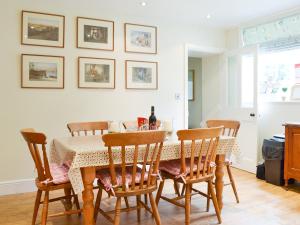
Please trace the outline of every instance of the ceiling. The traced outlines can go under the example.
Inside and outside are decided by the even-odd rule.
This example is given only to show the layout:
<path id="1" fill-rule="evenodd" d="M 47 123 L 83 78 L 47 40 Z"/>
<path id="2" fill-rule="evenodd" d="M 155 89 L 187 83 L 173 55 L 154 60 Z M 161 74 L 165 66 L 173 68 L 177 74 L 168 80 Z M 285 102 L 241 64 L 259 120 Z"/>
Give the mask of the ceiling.
<path id="1" fill-rule="evenodd" d="M 300 8 L 300 0 L 99 0 L 95 0 L 95 2 L 101 2 L 101 8 L 114 11 L 114 12 L 139 17 L 146 17 L 160 19 L 166 21 L 174 21 L 186 23 L 197 24 L 210 27 L 226 29 L 231 28 L 258 18 L 271 16 L 271 15 Z M 207 19 L 207 14 L 211 14 L 211 18 Z M 146 2 L 146 6 L 141 5 L 142 2 Z"/>

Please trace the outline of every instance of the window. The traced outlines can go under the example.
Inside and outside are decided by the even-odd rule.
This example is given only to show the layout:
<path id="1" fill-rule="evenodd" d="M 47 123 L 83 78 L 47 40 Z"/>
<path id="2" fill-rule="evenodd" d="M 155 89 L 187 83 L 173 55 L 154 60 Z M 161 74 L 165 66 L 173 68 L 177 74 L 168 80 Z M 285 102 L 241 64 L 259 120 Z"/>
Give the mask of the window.
<path id="1" fill-rule="evenodd" d="M 260 54 L 259 59 L 259 74 L 258 78 L 259 80 L 259 84 L 258 88 L 259 90 L 260 100 L 267 101 L 280 101 L 289 99 L 291 90 L 294 85 L 300 82 L 300 49 L 293 50 L 289 50 L 277 52 L 267 52 Z"/>

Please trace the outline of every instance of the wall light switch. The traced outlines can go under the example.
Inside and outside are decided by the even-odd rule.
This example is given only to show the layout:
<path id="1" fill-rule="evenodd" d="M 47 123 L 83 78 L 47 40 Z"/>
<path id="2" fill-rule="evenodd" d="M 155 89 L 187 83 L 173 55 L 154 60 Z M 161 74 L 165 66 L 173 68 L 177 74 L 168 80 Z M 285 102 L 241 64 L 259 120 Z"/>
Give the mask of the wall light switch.
<path id="1" fill-rule="evenodd" d="M 180 93 L 175 93 L 175 100 L 178 101 L 182 98 L 181 97 Z"/>

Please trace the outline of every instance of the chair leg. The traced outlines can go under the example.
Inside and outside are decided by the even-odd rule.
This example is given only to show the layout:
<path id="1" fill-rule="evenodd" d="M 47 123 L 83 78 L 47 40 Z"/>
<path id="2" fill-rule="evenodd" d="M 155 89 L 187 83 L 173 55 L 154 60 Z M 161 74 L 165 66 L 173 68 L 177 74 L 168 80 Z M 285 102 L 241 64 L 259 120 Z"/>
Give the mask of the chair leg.
<path id="1" fill-rule="evenodd" d="M 190 219 L 191 203 L 191 184 L 186 184 L 185 187 L 185 224 L 188 225 L 190 224 Z"/>
<path id="2" fill-rule="evenodd" d="M 43 204 L 42 217 L 41 225 L 46 225 L 48 213 L 49 196 L 49 191 L 46 191 L 45 193 L 44 200 Z"/>
<path id="3" fill-rule="evenodd" d="M 95 222 L 96 222 L 99 210 L 98 210 L 100 207 L 102 196 L 102 188 L 99 188 L 96 199 L 94 211 L 94 218 Z"/>
<path id="4" fill-rule="evenodd" d="M 37 216 L 40 203 L 42 192 L 43 191 L 39 190 L 38 189 L 35 202 L 33 215 L 32 220 L 32 225 L 35 225 L 36 220 Z"/>
<path id="5" fill-rule="evenodd" d="M 128 200 L 128 197 L 124 197 L 125 202 L 126 206 L 126 208 L 130 208 Z"/>
<path id="6" fill-rule="evenodd" d="M 157 206 L 161 197 L 162 192 L 164 185 L 165 180 L 163 179 L 160 183 L 156 196 L 156 202 Z"/>
<path id="7" fill-rule="evenodd" d="M 173 182 L 175 193 L 178 197 L 180 197 L 179 186 L 178 182 L 174 180 L 173 181 Z"/>
<path id="8" fill-rule="evenodd" d="M 141 199 L 141 195 L 137 195 L 136 198 L 137 210 L 137 214 L 138 222 L 140 222 L 141 216 L 141 207 L 140 209 L 141 205 L 140 203 Z"/>
<path id="9" fill-rule="evenodd" d="M 121 203 L 121 197 L 118 197 L 116 202 L 115 211 L 114 225 L 119 225 L 120 223 L 120 219 Z"/>
<path id="10" fill-rule="evenodd" d="M 207 202 L 206 211 L 209 212 L 210 208 L 210 199 L 211 197 L 209 185 L 207 182 L 207 193 L 208 197 L 207 198 Z"/>
<path id="11" fill-rule="evenodd" d="M 154 218 L 155 218 L 156 225 L 161 225 L 161 222 L 158 210 L 157 205 L 154 198 L 152 193 L 149 193 L 149 197 L 152 210 Z"/>
<path id="12" fill-rule="evenodd" d="M 80 210 L 80 203 L 79 205 L 78 194 L 77 196 L 72 188 L 72 192 L 74 196 L 74 202 L 77 210 Z M 79 211 L 78 216 L 81 216 L 81 212 L 80 213 Z"/>
<path id="13" fill-rule="evenodd" d="M 216 195 L 214 189 L 214 185 L 213 187 L 212 181 L 208 181 L 208 185 L 209 185 L 210 192 L 212 199 L 213 203 L 217 216 L 219 224 L 221 224 L 222 223 L 221 216 L 217 200 Z"/>
<path id="14" fill-rule="evenodd" d="M 72 189 L 70 188 L 65 188 L 64 190 L 65 196 L 69 196 L 65 199 L 64 203 L 65 211 L 71 210 L 72 208 L 72 199 L 71 195 L 72 193 Z"/>
<path id="15" fill-rule="evenodd" d="M 236 201 L 238 203 L 239 203 L 239 199 L 236 188 L 234 179 L 232 174 L 230 165 L 226 165 L 227 170 L 229 177 L 231 185 L 235 195 Z"/>

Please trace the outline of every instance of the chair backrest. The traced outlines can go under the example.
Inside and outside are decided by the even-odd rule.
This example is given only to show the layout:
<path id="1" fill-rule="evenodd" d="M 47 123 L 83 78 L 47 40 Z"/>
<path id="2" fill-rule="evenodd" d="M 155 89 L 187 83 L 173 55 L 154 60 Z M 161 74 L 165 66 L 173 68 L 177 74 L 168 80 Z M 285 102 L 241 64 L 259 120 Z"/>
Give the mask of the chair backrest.
<path id="1" fill-rule="evenodd" d="M 116 169 L 121 167 L 122 181 L 122 191 L 130 191 L 129 188 L 133 191 L 145 189 L 152 187 L 156 184 L 161 151 L 163 146 L 163 142 L 167 133 L 163 131 L 141 131 L 139 132 L 118 133 L 110 134 L 106 134 L 102 136 L 102 139 L 108 148 L 110 173 L 112 178 L 112 184 L 113 186 L 117 185 L 116 174 Z M 114 147 L 121 147 L 121 164 L 118 165 L 114 160 L 113 151 Z M 132 166 L 132 182 L 130 188 L 126 182 L 126 167 L 130 165 Z M 142 160 L 141 176 L 140 181 L 138 186 L 135 182 L 138 168 L 138 159 Z M 134 148 L 133 155 L 133 163 L 128 163 L 127 155 L 126 154 L 126 149 L 130 146 Z M 147 183 L 145 178 L 146 172 L 148 175 Z M 118 190 L 114 191 L 117 192 Z"/>
<path id="2" fill-rule="evenodd" d="M 138 130 L 138 122 L 136 121 L 125 121 L 122 123 L 125 130 Z M 157 126 L 158 129 L 161 125 L 161 120 L 157 120 L 156 124 Z M 148 124 L 148 119 L 147 122 Z"/>
<path id="3" fill-rule="evenodd" d="M 72 123 L 68 123 L 67 126 L 72 136 L 76 136 L 74 135 L 80 136 L 83 132 L 86 137 L 90 132 L 92 135 L 96 135 L 96 131 L 101 131 L 101 134 L 103 134 L 104 130 L 108 130 L 109 125 L 107 121 L 99 121 L 95 122 L 82 122 Z"/>
<path id="4" fill-rule="evenodd" d="M 46 140 L 46 136 L 42 133 L 35 132 L 33 128 L 29 128 L 27 129 L 23 129 L 22 128 L 21 133 L 23 137 L 27 143 L 28 147 L 36 167 L 38 175 L 38 180 L 42 182 L 42 181 L 49 180 L 53 180 L 50 170 L 49 163 L 46 150 L 46 144 L 47 144 Z M 42 156 L 41 158 L 41 156 L 39 146 L 41 146 Z"/>
<path id="5" fill-rule="evenodd" d="M 215 161 L 217 146 L 219 141 L 219 137 L 222 131 L 223 127 L 216 127 L 214 128 L 193 129 L 187 130 L 179 130 L 177 133 L 178 138 L 181 142 L 181 172 L 187 179 L 192 180 L 200 179 L 203 177 L 208 176 L 213 174 L 213 169 L 212 171 L 211 163 Z M 190 150 L 191 154 L 189 155 L 186 154 L 188 150 L 186 141 L 191 141 Z M 187 170 L 186 161 L 190 160 L 190 171 Z"/>
<path id="6" fill-rule="evenodd" d="M 207 122 L 206 120 L 207 127 L 211 128 L 212 127 L 216 127 L 223 126 L 224 128 L 222 134 L 222 135 L 227 136 L 229 136 L 236 137 L 238 133 L 240 126 L 240 122 L 235 120 L 208 120 Z"/>

